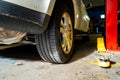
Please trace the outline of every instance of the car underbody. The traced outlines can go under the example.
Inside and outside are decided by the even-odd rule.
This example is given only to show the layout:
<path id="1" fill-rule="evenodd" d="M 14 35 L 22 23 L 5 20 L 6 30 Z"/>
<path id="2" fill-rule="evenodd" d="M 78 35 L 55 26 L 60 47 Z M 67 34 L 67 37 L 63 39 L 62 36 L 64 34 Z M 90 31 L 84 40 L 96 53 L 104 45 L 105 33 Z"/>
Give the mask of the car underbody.
<path id="1" fill-rule="evenodd" d="M 0 3 L 0 43 L 1 45 L 5 45 L 7 46 L 21 43 L 28 44 L 35 44 L 37 48 L 39 54 L 44 61 L 47 61 L 53 63 L 65 63 L 69 61 L 73 55 L 74 47 L 75 33 L 75 29 L 80 30 L 78 31 L 88 32 L 89 26 L 89 20 L 90 20 L 87 14 L 85 6 L 82 0 L 36 0 L 24 0 L 26 1 L 20 0 L 1 0 Z M 41 4 L 41 5 L 39 4 L 40 2 Z"/>

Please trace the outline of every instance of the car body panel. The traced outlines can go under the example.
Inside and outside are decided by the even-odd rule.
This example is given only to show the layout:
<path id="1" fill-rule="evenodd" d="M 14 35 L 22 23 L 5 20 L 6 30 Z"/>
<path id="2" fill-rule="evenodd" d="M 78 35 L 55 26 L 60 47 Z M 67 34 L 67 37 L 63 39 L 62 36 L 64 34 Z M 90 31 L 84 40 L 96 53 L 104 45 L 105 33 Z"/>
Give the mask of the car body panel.
<path id="1" fill-rule="evenodd" d="M 16 5 L 16 8 L 18 7 L 27 8 L 25 9 L 31 10 L 38 13 L 43 14 L 44 14 L 43 18 L 42 15 L 38 15 L 36 16 L 36 14 L 30 14 L 29 13 L 29 11 L 25 14 L 26 13 L 24 9 L 23 12 L 17 13 L 17 15 L 12 13 L 15 13 L 13 12 L 10 14 L 11 11 L 16 10 L 16 12 L 20 11 L 14 8 L 10 6 L 8 7 L 11 7 L 7 12 L 3 12 L 6 10 L 5 8 L 2 12 L 2 9 L 1 9 L 0 10 L 0 14 L 9 15 L 13 17 L 14 19 L 14 17 L 17 18 L 23 19 L 27 21 L 32 22 L 36 25 L 36 24 L 40 24 L 37 26 L 41 26 L 39 27 L 44 28 L 43 30 L 45 30 L 49 22 L 50 17 L 52 14 L 54 8 L 55 2 L 58 0 L 1 0 L 0 3 L 3 2 L 8 2 L 6 3 Z M 72 0 L 74 8 L 75 23 L 74 28 L 81 31 L 86 32 L 88 31 L 89 27 L 89 20 L 90 20 L 87 14 L 85 6 L 82 0 Z M 33 32 L 37 33 L 40 31 L 36 31 L 40 29 L 37 28 L 36 30 L 32 30 Z M 1 8 L 3 7 L 3 9 L 5 5 L 4 5 L 1 7 L 1 4 L 0 6 Z M 26 30 L 20 30 L 22 31 L 26 31 Z M 48 16 L 46 19 L 46 15 Z M 19 30 L 17 29 L 15 28 L 15 30 Z M 27 30 L 27 32 L 29 32 L 29 30 Z M 27 15 L 25 16 L 23 16 L 25 15 L 23 14 Z M 30 15 L 26 16 L 28 15 L 27 14 L 28 14 Z M 34 15 L 35 17 L 33 17 Z M 9 23 L 8 25 L 10 25 Z M 45 31 L 41 31 L 43 32 Z M 40 16 L 42 17 L 39 17 Z"/>
<path id="2" fill-rule="evenodd" d="M 2 0 L 4 1 L 12 3 L 20 6 L 34 10 L 40 12 L 45 13 L 49 15 L 51 15 L 53 7 L 54 7 L 55 1 L 56 0 Z"/>
<path id="3" fill-rule="evenodd" d="M 0 0 L 0 26 L 5 28 L 6 29 L 14 30 L 19 31 L 31 33 L 41 33 L 45 31 L 48 25 L 50 17 L 51 16 L 46 13 L 48 12 L 44 13 L 39 11 L 39 12 L 33 9 L 31 9 L 27 7 L 25 7 L 19 4 L 17 4 L 10 2 L 11 0 L 9 2 L 7 1 Z"/>
<path id="4" fill-rule="evenodd" d="M 73 0 L 75 13 L 75 29 L 85 32 L 87 32 L 89 28 L 89 20 L 90 20 L 88 15 L 84 4 L 82 0 Z"/>

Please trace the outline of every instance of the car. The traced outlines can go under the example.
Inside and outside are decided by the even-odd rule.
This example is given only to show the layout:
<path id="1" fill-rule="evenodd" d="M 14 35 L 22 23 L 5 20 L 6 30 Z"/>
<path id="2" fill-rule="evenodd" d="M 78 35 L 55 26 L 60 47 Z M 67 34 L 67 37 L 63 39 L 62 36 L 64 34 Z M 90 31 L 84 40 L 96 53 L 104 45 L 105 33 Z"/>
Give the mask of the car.
<path id="1" fill-rule="evenodd" d="M 75 32 L 76 30 L 82 32 L 88 32 L 89 28 L 89 20 L 90 20 L 88 15 L 84 4 L 82 0 L 0 0 L 0 44 L 9 45 L 15 44 L 18 43 L 26 43 L 35 44 L 37 47 L 38 52 L 43 60 L 46 61 L 53 63 L 57 63 L 60 64 L 65 63 L 69 61 L 73 55 L 74 44 L 75 36 Z"/>

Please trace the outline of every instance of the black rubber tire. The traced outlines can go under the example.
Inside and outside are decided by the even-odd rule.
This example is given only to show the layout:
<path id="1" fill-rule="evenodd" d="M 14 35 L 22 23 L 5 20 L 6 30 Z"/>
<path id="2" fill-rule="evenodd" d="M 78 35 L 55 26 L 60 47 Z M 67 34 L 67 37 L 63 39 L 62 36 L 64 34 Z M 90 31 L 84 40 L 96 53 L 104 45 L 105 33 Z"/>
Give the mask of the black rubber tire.
<path id="1" fill-rule="evenodd" d="M 63 2 L 62 2 L 59 0 L 59 2 L 57 2 L 54 9 L 53 14 L 50 21 L 48 28 L 44 33 L 36 35 L 35 39 L 37 48 L 40 55 L 43 60 L 48 62 L 55 63 L 65 63 L 69 61 L 73 55 L 72 56 L 74 45 L 74 36 L 73 37 L 73 41 L 72 43 L 73 45 L 69 54 L 65 54 L 63 50 L 62 49 L 60 39 L 61 38 L 60 33 L 60 24 L 61 18 L 64 12 L 66 12 L 70 15 L 72 22 L 73 26 L 74 24 L 74 22 L 73 15 L 72 15 L 70 10 L 67 4 Z M 74 31 L 74 29 L 72 30 Z M 74 34 L 74 32 L 72 33 Z"/>

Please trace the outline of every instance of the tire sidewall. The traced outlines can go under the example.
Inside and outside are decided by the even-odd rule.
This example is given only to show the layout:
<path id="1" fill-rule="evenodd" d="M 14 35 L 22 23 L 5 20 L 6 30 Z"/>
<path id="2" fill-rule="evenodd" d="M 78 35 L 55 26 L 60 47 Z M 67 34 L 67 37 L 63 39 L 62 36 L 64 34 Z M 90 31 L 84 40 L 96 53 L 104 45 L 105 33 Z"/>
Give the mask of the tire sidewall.
<path id="1" fill-rule="evenodd" d="M 56 40 L 57 50 L 59 52 L 57 52 L 61 60 L 62 61 L 67 62 L 72 56 L 72 54 L 74 46 L 74 28 L 72 27 L 73 29 L 73 39 L 72 46 L 71 50 L 69 54 L 65 54 L 62 48 L 60 38 L 61 37 L 60 30 L 60 24 L 61 18 L 64 12 L 67 12 L 69 14 L 72 21 L 72 25 L 73 27 L 74 26 L 73 22 L 74 23 L 73 19 L 74 20 L 72 16 L 72 14 L 69 8 L 66 4 L 62 2 L 63 3 L 59 4 L 61 3 L 57 4 L 57 7 L 55 7 L 59 9 L 54 9 L 57 11 L 53 11 L 56 13 L 53 13 L 53 18 L 54 22 L 53 20 L 53 26 L 55 26 L 55 36 Z"/>

